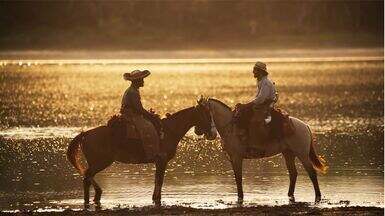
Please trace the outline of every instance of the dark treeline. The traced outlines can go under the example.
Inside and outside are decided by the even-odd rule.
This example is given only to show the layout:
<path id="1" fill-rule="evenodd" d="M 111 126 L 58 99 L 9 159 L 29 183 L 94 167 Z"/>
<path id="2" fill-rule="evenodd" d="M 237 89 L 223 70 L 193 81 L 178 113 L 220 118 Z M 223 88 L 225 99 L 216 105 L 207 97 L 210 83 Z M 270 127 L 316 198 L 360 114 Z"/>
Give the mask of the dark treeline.
<path id="1" fill-rule="evenodd" d="M 182 1 L 141 1 L 119 2 L 96 1 L 38 2 L 33 1 L 21 2 L 0 2 L 0 22 L 1 28 L 0 43 L 6 47 L 28 46 L 32 48 L 38 46 L 59 46 L 92 47 L 113 47 L 123 43 L 128 47 L 138 45 L 138 47 L 144 45 L 159 47 L 159 43 L 164 44 L 176 44 L 181 43 L 204 44 L 203 42 L 246 43 L 253 39 L 275 37 L 281 38 L 290 37 L 321 37 L 325 35 L 345 35 L 355 37 L 359 34 L 366 35 L 373 35 L 377 38 L 383 38 L 383 1 L 237 1 L 214 1 L 204 0 Z"/>

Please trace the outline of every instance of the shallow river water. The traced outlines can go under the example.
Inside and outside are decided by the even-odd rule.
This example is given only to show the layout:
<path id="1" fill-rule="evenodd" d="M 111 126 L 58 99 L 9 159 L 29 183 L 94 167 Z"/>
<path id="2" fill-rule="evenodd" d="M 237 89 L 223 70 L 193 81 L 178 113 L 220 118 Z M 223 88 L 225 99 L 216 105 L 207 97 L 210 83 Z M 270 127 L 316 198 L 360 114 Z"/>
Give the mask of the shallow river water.
<path id="1" fill-rule="evenodd" d="M 31 209 L 44 211 L 82 208 L 83 197 L 81 177 L 68 162 L 65 155 L 68 142 L 79 132 L 105 123 L 114 113 L 118 112 L 121 96 L 127 86 L 121 77 L 123 72 L 138 68 L 149 68 L 153 73 L 147 80 L 142 91 L 143 102 L 146 107 L 152 107 L 162 115 L 195 105 L 196 98 L 201 94 L 217 98 L 232 106 L 239 102 L 247 102 L 255 93 L 255 83 L 249 73 L 255 59 L 187 60 L 147 61 L 69 61 L 30 61 L 17 60 L 0 62 L 0 210 L 14 210 Z M 323 199 L 319 207 L 350 206 L 355 205 L 384 207 L 383 122 L 384 67 L 382 56 L 359 57 L 350 58 L 342 56 L 331 61 L 332 57 L 312 59 L 270 59 L 269 69 L 280 93 L 279 106 L 308 123 L 317 136 L 319 153 L 325 157 L 330 168 L 326 175 L 319 174 L 319 181 Z M 162 204 L 167 205 L 178 205 L 202 208 L 225 208 L 237 205 L 236 187 L 231 167 L 218 139 L 214 141 L 206 141 L 189 131 L 186 136 L 192 138 L 182 140 L 178 147 L 176 156 L 168 165 L 162 195 Z M 152 190 L 154 186 L 154 165 L 136 165 L 114 164 L 97 175 L 96 180 L 103 189 L 102 208 L 113 208 L 151 205 Z M 244 167 L 244 181 L 245 205 L 280 205 L 288 203 L 287 194 L 289 179 L 282 156 L 277 156 L 260 160 L 246 160 Z M 296 201 L 314 203 L 314 189 L 301 164 L 297 161 L 299 174 L 296 190 Z"/>

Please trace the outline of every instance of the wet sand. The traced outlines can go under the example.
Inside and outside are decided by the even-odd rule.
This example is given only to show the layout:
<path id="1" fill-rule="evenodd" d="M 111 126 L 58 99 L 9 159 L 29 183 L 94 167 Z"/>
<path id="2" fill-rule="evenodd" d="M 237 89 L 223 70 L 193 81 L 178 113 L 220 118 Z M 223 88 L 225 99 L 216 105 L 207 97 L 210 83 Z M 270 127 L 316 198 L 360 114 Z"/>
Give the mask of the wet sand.
<path id="1" fill-rule="evenodd" d="M 352 207 L 321 208 L 304 203 L 297 203 L 297 204 L 277 206 L 264 206 L 242 207 L 238 207 L 222 209 L 201 209 L 189 207 L 173 206 L 158 207 L 150 206 L 138 208 L 133 208 L 98 210 L 80 210 L 76 211 L 69 209 L 59 212 L 34 212 L 28 211 L 24 212 L 8 213 L 10 215 L 384 215 L 384 209 L 376 207 L 362 207 L 358 206 Z"/>

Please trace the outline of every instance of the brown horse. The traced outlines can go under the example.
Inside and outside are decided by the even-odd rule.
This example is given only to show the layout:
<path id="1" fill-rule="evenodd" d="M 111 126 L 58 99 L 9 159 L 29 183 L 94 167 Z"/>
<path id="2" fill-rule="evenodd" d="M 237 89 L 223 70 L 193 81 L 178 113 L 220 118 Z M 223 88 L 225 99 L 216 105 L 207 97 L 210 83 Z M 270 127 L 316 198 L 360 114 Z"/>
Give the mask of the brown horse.
<path id="1" fill-rule="evenodd" d="M 100 205 L 102 190 L 94 179 L 95 175 L 109 166 L 115 161 L 126 163 L 134 164 L 155 163 L 156 167 L 155 180 L 155 186 L 152 199 L 156 205 L 160 205 L 161 201 L 161 190 L 163 182 L 165 170 L 168 162 L 175 156 L 177 145 L 191 127 L 195 126 L 199 126 L 200 130 L 209 139 L 215 139 L 216 133 L 213 132 L 210 124 L 212 121 L 210 117 L 201 105 L 184 109 L 162 119 L 165 134 L 164 138 L 161 142 L 161 150 L 166 156 L 158 160 L 150 160 L 146 159 L 144 150 L 141 141 L 137 139 L 128 140 L 123 138 L 118 140 L 116 137 L 116 129 L 106 126 L 100 126 L 81 133 L 74 138 L 70 143 L 67 152 L 68 161 L 84 176 L 83 180 L 84 194 L 84 203 L 86 207 L 89 205 L 89 188 L 91 184 L 95 190 L 95 195 L 94 200 L 95 204 Z M 80 162 L 81 151 L 82 151 L 89 167 L 83 167 Z M 201 133 L 195 132 L 199 135 L 203 134 Z"/>

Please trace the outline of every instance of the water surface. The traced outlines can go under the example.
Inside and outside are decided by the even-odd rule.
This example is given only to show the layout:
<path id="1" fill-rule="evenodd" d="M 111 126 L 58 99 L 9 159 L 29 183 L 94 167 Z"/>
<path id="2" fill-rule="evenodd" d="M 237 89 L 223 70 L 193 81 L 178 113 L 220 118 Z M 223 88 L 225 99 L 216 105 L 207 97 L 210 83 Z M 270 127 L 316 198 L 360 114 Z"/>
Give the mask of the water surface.
<path id="1" fill-rule="evenodd" d="M 113 60 L 56 60 L 51 62 L 46 60 L 1 60 L 0 68 L 0 210 L 29 209 L 51 210 L 82 207 L 82 188 L 81 177 L 68 163 L 65 154 L 69 140 L 81 131 L 103 124 L 119 110 L 121 97 L 128 83 L 122 80 L 122 73 L 136 69 L 150 69 L 152 74 L 146 81 L 142 91 L 144 107 L 152 107 L 162 115 L 168 112 L 172 113 L 195 104 L 196 99 L 202 94 L 220 99 L 231 106 L 251 99 L 255 93 L 255 82 L 251 77 L 250 71 L 256 58 L 238 59 L 240 58 L 206 60 Z M 331 170 L 325 175 L 320 175 L 319 180 L 324 199 L 320 206 L 325 207 L 351 205 L 384 206 L 383 169 L 383 114 L 384 76 L 383 56 L 373 55 L 334 56 L 331 61 L 330 53 L 319 56 L 313 54 L 308 58 L 298 56 L 294 59 L 270 59 L 269 70 L 280 94 L 279 106 L 291 114 L 309 123 L 318 140 L 318 152 L 326 158 Z M 192 139 L 181 140 L 176 157 L 169 163 L 164 184 L 162 201 L 166 205 L 183 205 L 204 208 L 223 208 L 236 205 L 236 188 L 231 167 L 219 141 L 206 141 L 190 132 L 186 135 Z M 142 206 L 151 205 L 154 165 L 135 165 L 115 164 L 95 177 L 104 190 L 102 208 Z M 245 205 L 265 204 L 270 205 L 287 204 L 288 175 L 281 155 L 272 158 L 245 161 L 244 170 Z M 312 202 L 314 197 L 312 186 L 301 165 L 297 163 L 299 174 L 296 191 L 297 201 Z"/>

